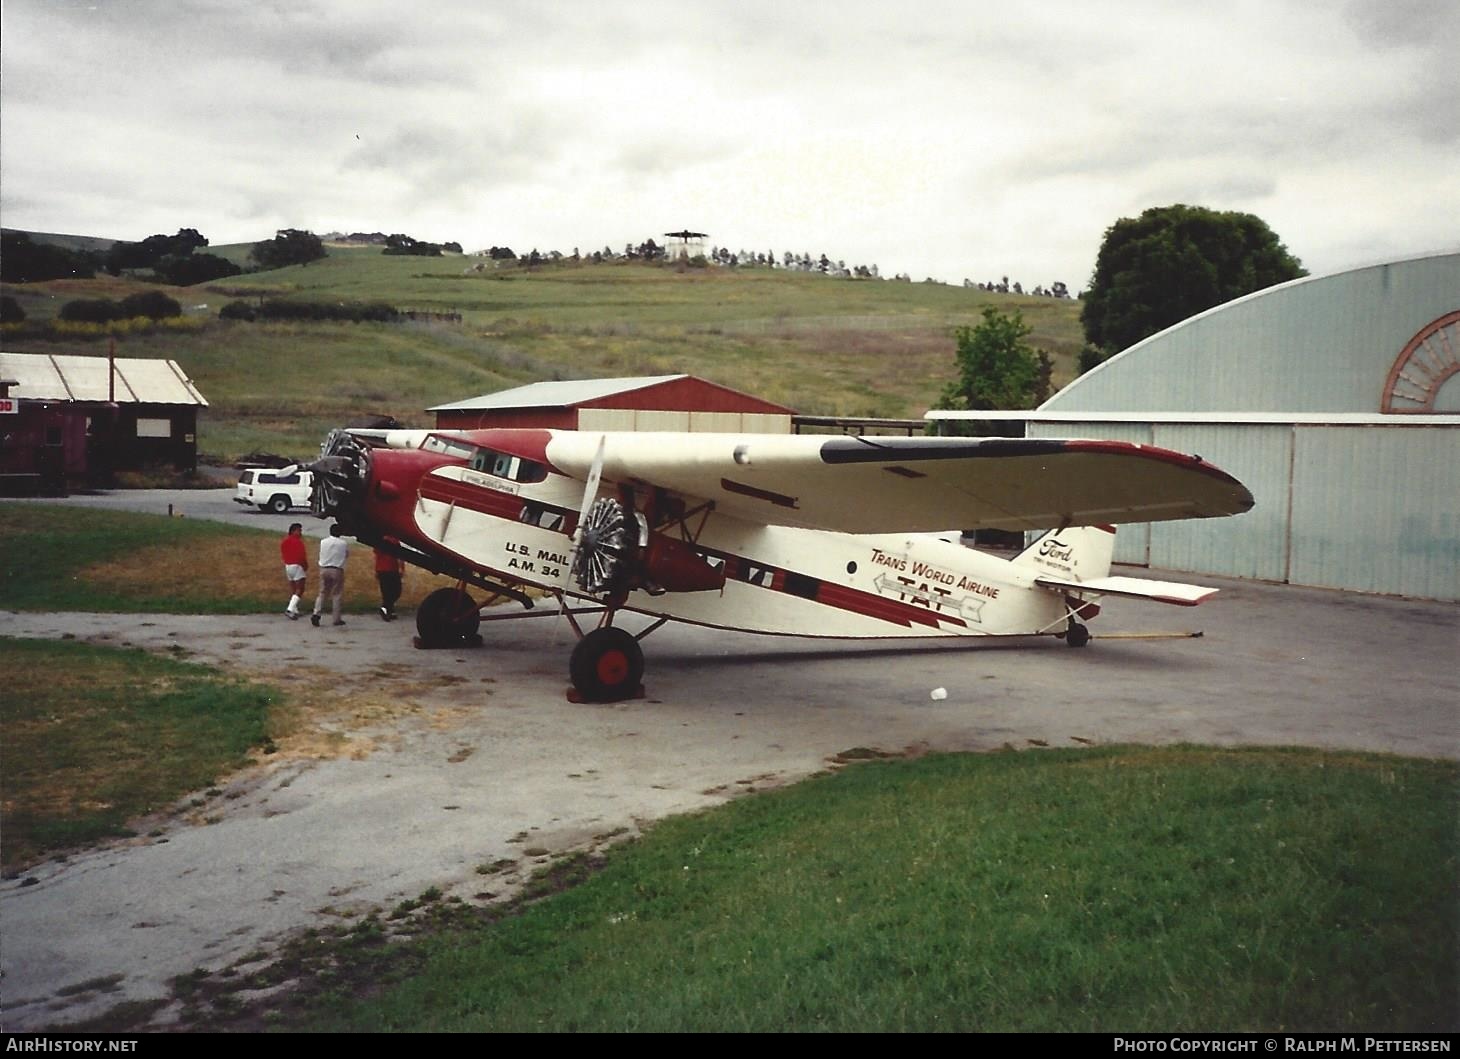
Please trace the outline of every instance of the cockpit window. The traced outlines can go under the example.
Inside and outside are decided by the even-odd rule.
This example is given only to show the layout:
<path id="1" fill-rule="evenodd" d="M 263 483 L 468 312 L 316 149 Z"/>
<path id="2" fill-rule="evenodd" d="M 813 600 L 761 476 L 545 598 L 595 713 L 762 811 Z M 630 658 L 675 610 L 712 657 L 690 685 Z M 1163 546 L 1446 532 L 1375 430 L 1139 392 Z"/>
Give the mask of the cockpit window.
<path id="1" fill-rule="evenodd" d="M 467 442 L 456 439 L 434 434 L 428 436 L 420 447 L 425 451 L 443 454 L 464 459 L 471 459 L 477 451 L 477 447 Z"/>
<path id="2" fill-rule="evenodd" d="M 422 450 L 446 455 L 466 460 L 470 469 L 515 482 L 537 482 L 546 479 L 546 468 L 543 464 L 513 455 L 478 446 L 463 440 L 431 433 L 421 445 Z"/>
<path id="3" fill-rule="evenodd" d="M 546 476 L 546 469 L 542 464 L 516 456 L 479 447 L 468 463 L 471 468 L 493 476 L 517 482 L 534 482 L 543 480 Z"/>

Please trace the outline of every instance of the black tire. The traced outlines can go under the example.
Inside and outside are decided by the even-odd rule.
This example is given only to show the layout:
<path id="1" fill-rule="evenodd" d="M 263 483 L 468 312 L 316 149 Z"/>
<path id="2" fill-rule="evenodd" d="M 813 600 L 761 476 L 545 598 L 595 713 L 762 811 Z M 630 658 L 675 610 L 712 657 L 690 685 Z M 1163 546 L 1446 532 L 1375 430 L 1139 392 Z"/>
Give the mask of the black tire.
<path id="1" fill-rule="evenodd" d="M 1069 647 L 1078 648 L 1086 646 L 1091 638 L 1087 627 L 1081 624 L 1072 622 L 1066 633 L 1066 642 Z"/>
<path id="2" fill-rule="evenodd" d="M 570 657 L 569 672 L 573 685 L 585 701 L 596 702 L 617 701 L 637 694 L 644 671 L 644 657 L 638 642 L 632 635 L 620 629 L 610 627 L 593 630 L 579 640 Z"/>
<path id="3" fill-rule="evenodd" d="M 291 506 L 289 498 L 281 494 L 272 497 L 266 506 L 266 510 L 274 514 L 287 514 L 290 510 Z"/>
<path id="4" fill-rule="evenodd" d="M 417 629 L 422 642 L 432 645 L 446 645 L 469 639 L 477 634 L 480 620 L 477 603 L 467 592 L 454 588 L 443 588 L 432 592 L 419 605 L 416 616 Z"/>

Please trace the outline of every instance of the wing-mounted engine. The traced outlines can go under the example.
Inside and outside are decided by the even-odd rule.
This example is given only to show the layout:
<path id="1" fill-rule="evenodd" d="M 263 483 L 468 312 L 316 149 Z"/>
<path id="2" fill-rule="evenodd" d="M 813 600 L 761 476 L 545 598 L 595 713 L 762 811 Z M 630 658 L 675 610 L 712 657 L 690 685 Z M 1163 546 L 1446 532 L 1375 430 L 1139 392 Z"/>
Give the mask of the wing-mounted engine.
<path id="1" fill-rule="evenodd" d="M 593 595 L 616 596 L 638 588 L 656 594 L 668 592 L 718 591 L 724 587 L 724 569 L 711 566 L 694 548 L 692 544 L 656 530 L 648 531 L 646 519 L 620 497 L 604 496 L 593 503 L 584 519 L 572 573 L 579 588 Z"/>
<path id="2" fill-rule="evenodd" d="M 370 476 L 371 458 L 369 447 L 343 429 L 334 429 L 326 438 L 321 447 L 321 458 L 309 466 L 315 475 L 311 496 L 311 508 L 316 517 L 335 517 L 348 532 L 363 514 L 363 501 Z"/>

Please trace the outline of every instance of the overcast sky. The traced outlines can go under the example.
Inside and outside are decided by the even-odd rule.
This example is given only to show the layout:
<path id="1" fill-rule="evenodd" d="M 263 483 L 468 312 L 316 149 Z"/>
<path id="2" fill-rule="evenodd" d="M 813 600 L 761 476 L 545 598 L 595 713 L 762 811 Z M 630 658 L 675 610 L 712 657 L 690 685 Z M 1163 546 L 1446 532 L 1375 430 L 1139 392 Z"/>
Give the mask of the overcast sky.
<path id="1" fill-rule="evenodd" d="M 133 240 L 192 226 L 217 244 L 265 239 L 281 227 L 398 232 L 433 241 L 587 252 L 688 227 L 733 250 L 805 251 L 950 282 L 999 278 L 1084 288 L 1106 227 L 1151 206 L 1181 202 L 1257 214 L 1315 274 L 1460 244 L 1460 6 L 1453 0 L 1041 0 L 1037 3 L 816 0 L 391 0 L 6 0 L 0 10 L 0 222 L 9 227 Z"/>

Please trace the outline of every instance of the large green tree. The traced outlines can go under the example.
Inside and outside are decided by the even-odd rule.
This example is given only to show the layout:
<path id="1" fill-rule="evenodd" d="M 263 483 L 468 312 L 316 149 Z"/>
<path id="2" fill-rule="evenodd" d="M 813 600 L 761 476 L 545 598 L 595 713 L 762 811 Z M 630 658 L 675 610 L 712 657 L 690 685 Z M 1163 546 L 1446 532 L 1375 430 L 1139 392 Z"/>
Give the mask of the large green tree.
<path id="1" fill-rule="evenodd" d="M 961 326 L 954 330 L 959 378 L 944 389 L 937 408 L 970 410 L 1022 409 L 1031 407 L 1040 381 L 1040 355 L 1024 341 L 1032 331 L 1017 310 L 1007 315 L 992 307 L 983 309 L 983 322 L 976 326 Z"/>
<path id="2" fill-rule="evenodd" d="M 1081 315 L 1087 342 L 1110 355 L 1204 310 L 1266 287 L 1306 275 L 1298 259 L 1292 256 L 1266 223 L 1251 214 L 1179 205 L 1148 208 L 1137 218 L 1123 218 L 1107 229 Z"/>
<path id="3" fill-rule="evenodd" d="M 312 261 L 326 257 L 327 253 L 320 238 L 312 232 L 293 229 L 279 230 L 274 239 L 255 243 L 250 252 L 250 258 L 266 271 L 293 265 L 306 265 Z"/>

